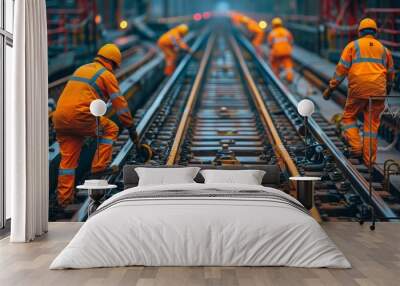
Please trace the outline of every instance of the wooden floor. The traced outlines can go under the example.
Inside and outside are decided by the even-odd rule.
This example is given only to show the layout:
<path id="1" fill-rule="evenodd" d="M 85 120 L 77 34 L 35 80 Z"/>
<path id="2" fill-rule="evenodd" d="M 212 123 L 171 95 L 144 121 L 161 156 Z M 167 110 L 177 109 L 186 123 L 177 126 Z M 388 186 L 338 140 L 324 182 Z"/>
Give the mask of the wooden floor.
<path id="1" fill-rule="evenodd" d="M 378 285 L 400 285 L 400 223 L 379 223 L 375 232 L 369 230 L 368 225 L 360 226 L 356 223 L 324 223 L 323 227 L 344 253 L 352 264 L 353 268 L 348 270 L 328 269 L 309 269 L 278 267 L 134 267 L 80 270 L 48 270 L 48 266 L 54 258 L 58 254 L 80 227 L 80 223 L 51 223 L 49 234 L 30 244 L 10 244 L 7 237 L 0 241 L 0 286 L 35 285 L 69 286 L 82 285 L 130 285 L 143 286 L 164 285 L 168 286 L 191 285 L 225 285 L 229 286 L 240 285 L 246 286 L 277 285 Z"/>

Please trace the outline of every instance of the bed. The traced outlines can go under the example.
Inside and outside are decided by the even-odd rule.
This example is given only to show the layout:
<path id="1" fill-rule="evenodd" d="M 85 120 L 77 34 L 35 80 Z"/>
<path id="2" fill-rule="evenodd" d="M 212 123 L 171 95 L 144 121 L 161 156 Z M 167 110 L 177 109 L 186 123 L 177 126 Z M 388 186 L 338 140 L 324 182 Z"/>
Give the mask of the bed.
<path id="1" fill-rule="evenodd" d="M 261 185 L 202 183 L 201 175 L 197 175 L 194 183 L 144 186 L 138 186 L 138 177 L 133 166 L 124 166 L 124 182 L 126 189 L 105 201 L 87 221 L 72 240 L 50 265 L 50 269 L 112 267 L 138 265 L 151 266 L 273 266 L 351 268 L 350 263 L 308 212 L 297 200 L 272 186 L 279 186 L 279 169 L 275 166 L 258 167 L 266 171 Z"/>

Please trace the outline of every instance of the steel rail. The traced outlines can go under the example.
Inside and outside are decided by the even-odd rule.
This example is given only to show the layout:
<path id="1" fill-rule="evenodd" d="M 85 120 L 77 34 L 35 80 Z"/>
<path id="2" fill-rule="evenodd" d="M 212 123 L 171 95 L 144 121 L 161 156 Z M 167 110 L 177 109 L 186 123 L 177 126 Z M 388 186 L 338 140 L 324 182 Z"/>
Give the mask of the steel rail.
<path id="1" fill-rule="evenodd" d="M 174 165 L 178 157 L 179 151 L 184 137 L 186 133 L 192 111 L 197 99 L 201 86 L 207 66 L 211 57 L 212 51 L 215 41 L 216 37 L 214 33 L 209 40 L 204 54 L 202 59 L 196 76 L 188 98 L 187 102 L 177 129 L 177 131 L 167 160 L 166 165 Z"/>
<path id="2" fill-rule="evenodd" d="M 167 96 L 171 89 L 174 85 L 183 72 L 193 56 L 191 54 L 187 54 L 182 60 L 171 77 L 169 79 L 156 98 L 137 125 L 136 130 L 141 140 L 149 126 L 150 126 L 154 116 L 161 107 L 164 100 Z M 133 142 L 129 139 L 122 148 L 111 164 L 111 166 L 119 166 L 123 163 L 126 156 L 130 151 L 133 147 Z M 209 34 L 209 30 L 206 30 L 195 42 L 192 47 L 191 47 L 193 51 L 197 51 L 205 40 Z"/>
<path id="3" fill-rule="evenodd" d="M 262 97 L 252 76 L 246 63 L 243 55 L 236 40 L 231 36 L 230 41 L 244 76 L 250 91 L 261 116 L 264 120 L 264 121 L 273 140 L 273 148 L 278 155 L 283 161 L 287 168 L 291 176 L 300 176 L 300 172 L 298 171 L 297 167 L 283 143 L 270 115 L 268 110 Z M 317 209 L 314 207 L 311 211 L 312 216 L 318 221 L 321 222 L 322 220 Z"/>
<path id="4" fill-rule="evenodd" d="M 339 167 L 347 176 L 366 201 L 369 200 L 369 183 L 351 163 L 344 155 L 327 135 L 313 118 L 309 118 L 308 122 L 312 133 L 316 138 L 326 146 L 335 159 L 336 162 Z M 236 36 L 239 41 L 256 61 L 261 70 L 270 81 L 297 111 L 297 107 L 298 101 L 295 97 L 282 83 L 274 74 L 265 61 L 257 54 L 252 46 L 244 36 L 236 34 Z M 376 192 L 373 188 L 372 193 L 372 203 L 377 210 L 387 219 L 396 217 L 395 213 L 390 208 Z"/>

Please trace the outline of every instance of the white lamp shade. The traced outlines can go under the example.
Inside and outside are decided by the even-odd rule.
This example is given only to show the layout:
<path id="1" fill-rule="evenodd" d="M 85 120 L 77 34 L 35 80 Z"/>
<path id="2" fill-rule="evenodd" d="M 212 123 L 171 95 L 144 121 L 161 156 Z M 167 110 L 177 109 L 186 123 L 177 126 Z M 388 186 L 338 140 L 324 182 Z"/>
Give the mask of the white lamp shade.
<path id="1" fill-rule="evenodd" d="M 304 117 L 308 117 L 312 115 L 314 113 L 315 109 L 314 103 L 311 100 L 307 99 L 303 99 L 298 103 L 297 108 L 299 114 Z"/>
<path id="2" fill-rule="evenodd" d="M 90 105 L 90 111 L 94 116 L 99 117 L 97 116 L 102 116 L 106 113 L 107 109 L 107 105 L 106 104 L 103 100 L 99 99 L 95 99 L 97 100 L 93 100 Z"/>

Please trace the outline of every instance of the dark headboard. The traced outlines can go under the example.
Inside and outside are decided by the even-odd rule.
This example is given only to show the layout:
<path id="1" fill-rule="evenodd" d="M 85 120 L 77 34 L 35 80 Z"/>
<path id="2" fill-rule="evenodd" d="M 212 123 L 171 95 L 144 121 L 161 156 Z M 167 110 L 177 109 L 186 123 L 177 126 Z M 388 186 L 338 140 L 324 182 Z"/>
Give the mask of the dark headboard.
<path id="1" fill-rule="evenodd" d="M 262 170 L 266 171 L 262 181 L 262 185 L 266 186 L 270 186 L 277 187 L 280 183 L 280 168 L 276 165 L 254 166 L 249 165 L 245 166 L 234 166 L 236 165 L 228 166 L 215 166 L 193 165 L 189 165 L 199 167 L 202 169 L 210 169 L 233 170 L 247 170 L 251 169 L 256 170 Z M 123 168 L 123 173 L 124 189 L 134 187 L 138 185 L 139 178 L 134 168 L 140 167 L 159 168 L 180 168 L 186 166 L 167 166 L 163 165 L 159 166 L 145 165 L 125 165 Z M 204 179 L 200 173 L 195 177 L 195 181 L 199 183 L 204 183 Z"/>

